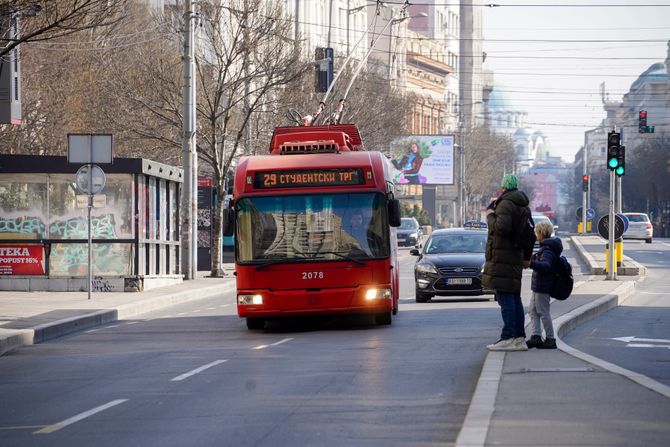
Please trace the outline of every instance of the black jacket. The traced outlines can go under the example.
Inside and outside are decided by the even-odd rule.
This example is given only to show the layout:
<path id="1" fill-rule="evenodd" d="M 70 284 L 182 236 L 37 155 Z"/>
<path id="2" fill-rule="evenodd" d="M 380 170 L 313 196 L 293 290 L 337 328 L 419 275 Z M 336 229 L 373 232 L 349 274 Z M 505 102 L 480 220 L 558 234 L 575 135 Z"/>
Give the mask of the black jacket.
<path id="1" fill-rule="evenodd" d="M 531 260 L 530 267 L 533 271 L 531 286 L 531 290 L 538 293 L 550 293 L 555 281 L 555 276 L 558 271 L 558 260 L 563 250 L 561 238 L 554 237 L 540 241 L 540 247 L 538 251 Z"/>
<path id="2" fill-rule="evenodd" d="M 524 258 L 524 250 L 516 246 L 514 242 L 516 231 L 516 226 L 520 218 L 520 207 L 528 206 L 529 200 L 525 193 L 515 189 L 506 191 L 493 203 L 494 211 L 487 216 L 488 234 L 486 249 L 486 260 L 482 280 L 484 287 L 498 292 L 514 293 L 518 295 L 521 291 L 522 265 Z"/>

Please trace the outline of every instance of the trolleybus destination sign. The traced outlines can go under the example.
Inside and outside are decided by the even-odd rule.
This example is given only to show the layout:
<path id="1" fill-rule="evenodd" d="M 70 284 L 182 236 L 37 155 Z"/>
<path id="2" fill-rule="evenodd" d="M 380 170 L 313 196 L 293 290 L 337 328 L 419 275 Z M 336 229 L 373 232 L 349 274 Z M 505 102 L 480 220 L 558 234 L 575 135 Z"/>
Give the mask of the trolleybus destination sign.
<path id="1" fill-rule="evenodd" d="M 340 186 L 361 185 L 365 184 L 365 180 L 362 169 L 358 168 L 353 169 L 349 168 L 344 168 L 340 169 L 306 170 L 285 171 L 257 172 L 254 179 L 254 187 L 259 189 L 280 188 L 307 187 L 330 186 Z"/>

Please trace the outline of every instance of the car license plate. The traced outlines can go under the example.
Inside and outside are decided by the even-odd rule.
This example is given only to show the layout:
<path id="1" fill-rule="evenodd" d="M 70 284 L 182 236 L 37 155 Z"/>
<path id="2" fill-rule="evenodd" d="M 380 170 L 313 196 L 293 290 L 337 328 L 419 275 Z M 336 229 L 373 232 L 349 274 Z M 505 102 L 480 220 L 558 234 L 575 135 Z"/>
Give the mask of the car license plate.
<path id="1" fill-rule="evenodd" d="M 472 278 L 448 278 L 447 284 L 452 285 L 471 285 L 472 283 Z"/>

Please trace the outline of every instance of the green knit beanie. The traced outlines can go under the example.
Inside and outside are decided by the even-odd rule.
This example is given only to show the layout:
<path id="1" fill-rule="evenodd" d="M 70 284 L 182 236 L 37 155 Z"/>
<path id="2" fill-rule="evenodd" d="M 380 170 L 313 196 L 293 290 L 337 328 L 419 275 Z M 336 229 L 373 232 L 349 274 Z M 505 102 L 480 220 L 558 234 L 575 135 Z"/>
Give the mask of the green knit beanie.
<path id="1" fill-rule="evenodd" d="M 518 188 L 518 181 L 516 175 L 512 174 L 505 174 L 503 178 L 501 183 L 501 187 L 507 190 L 516 189 Z"/>

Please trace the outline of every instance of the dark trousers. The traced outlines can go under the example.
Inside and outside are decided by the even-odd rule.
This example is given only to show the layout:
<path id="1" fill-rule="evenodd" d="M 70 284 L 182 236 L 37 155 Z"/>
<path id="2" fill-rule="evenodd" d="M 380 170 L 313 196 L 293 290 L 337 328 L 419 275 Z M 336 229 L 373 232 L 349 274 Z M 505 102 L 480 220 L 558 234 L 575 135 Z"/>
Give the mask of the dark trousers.
<path id="1" fill-rule="evenodd" d="M 523 337 L 525 338 L 524 321 L 524 310 L 520 295 L 503 292 L 496 292 L 496 299 L 501 308 L 501 312 L 503 321 L 503 327 L 500 339 L 505 339 Z"/>

